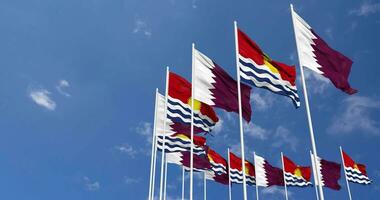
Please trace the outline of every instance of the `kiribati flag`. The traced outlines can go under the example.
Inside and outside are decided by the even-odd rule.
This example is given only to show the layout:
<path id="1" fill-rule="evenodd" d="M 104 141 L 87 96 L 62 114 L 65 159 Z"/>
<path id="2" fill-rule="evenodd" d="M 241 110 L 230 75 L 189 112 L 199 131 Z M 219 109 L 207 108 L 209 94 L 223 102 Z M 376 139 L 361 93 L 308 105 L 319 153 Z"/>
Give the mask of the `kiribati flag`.
<path id="1" fill-rule="evenodd" d="M 230 152 L 230 161 L 229 165 L 230 169 L 230 178 L 232 183 L 242 184 L 243 182 L 242 162 L 242 159 L 234 154 Z M 253 164 L 247 161 L 245 161 L 245 168 L 246 172 L 245 173 L 246 179 L 246 183 L 250 185 L 254 185 L 256 184 L 255 175 L 255 168 Z"/>
<path id="2" fill-rule="evenodd" d="M 207 152 L 207 156 L 211 166 L 211 168 L 210 170 L 206 172 L 206 178 L 226 185 L 228 184 L 228 176 L 227 161 L 219 154 L 212 149 L 210 148 L 208 148 Z"/>
<path id="3" fill-rule="evenodd" d="M 187 80 L 180 76 L 174 73 L 170 72 L 169 77 L 169 86 L 168 103 L 167 114 L 169 119 L 175 123 L 190 125 L 191 123 L 191 107 L 192 103 L 191 92 L 191 84 Z M 194 119 L 195 133 L 198 129 L 203 132 L 211 132 L 212 129 L 219 120 L 217 116 L 212 107 L 208 105 L 197 100 L 194 100 Z"/>
<path id="4" fill-rule="evenodd" d="M 192 145 L 191 138 L 186 134 L 181 134 L 177 133 L 172 135 L 165 136 L 165 151 L 166 153 L 179 152 L 191 151 L 191 143 Z M 204 154 L 205 156 L 206 152 L 204 148 L 206 144 L 206 138 L 205 138 L 201 136 L 194 135 L 194 143 L 193 148 L 194 154 L 198 154 L 199 155 Z M 162 151 L 163 140 L 163 136 L 159 135 L 158 137 L 157 135 L 157 147 L 159 151 Z"/>
<path id="5" fill-rule="evenodd" d="M 283 95 L 291 98 L 294 104 L 298 108 L 300 105 L 300 101 L 295 83 L 296 77 L 296 71 L 294 66 L 290 66 L 273 60 L 261 50 L 259 46 L 252 40 L 242 31 L 238 28 L 238 47 L 240 74 L 242 81 L 249 84 L 260 88 L 264 88 L 269 90 L 277 94 Z"/>
<path id="6" fill-rule="evenodd" d="M 297 165 L 291 160 L 287 157 L 283 156 L 285 178 L 287 186 L 292 186 L 303 187 L 311 185 L 310 179 L 311 175 L 311 167 L 309 166 L 306 167 Z"/>
<path id="7" fill-rule="evenodd" d="M 371 181 L 368 176 L 367 174 L 366 167 L 365 165 L 357 163 L 349 156 L 342 150 L 342 154 L 344 162 L 344 167 L 346 175 L 347 180 L 354 183 L 362 184 L 367 185 L 371 183 Z"/>

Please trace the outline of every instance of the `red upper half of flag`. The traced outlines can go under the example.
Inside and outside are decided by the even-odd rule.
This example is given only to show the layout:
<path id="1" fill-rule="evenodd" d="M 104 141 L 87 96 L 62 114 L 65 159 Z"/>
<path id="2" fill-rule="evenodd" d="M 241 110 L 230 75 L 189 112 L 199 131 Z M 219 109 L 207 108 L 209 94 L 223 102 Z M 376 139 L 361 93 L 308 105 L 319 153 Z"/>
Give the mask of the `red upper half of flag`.
<path id="1" fill-rule="evenodd" d="M 259 65 L 264 65 L 266 61 L 267 62 L 277 69 L 280 74 L 281 78 L 290 82 L 293 86 L 295 85 L 296 75 L 296 71 L 294 66 L 290 66 L 283 63 L 272 60 L 265 54 L 255 42 L 248 37 L 249 36 L 239 29 L 238 30 L 238 37 L 239 55 L 243 56 L 243 57 L 252 59 L 255 63 Z"/>
<path id="2" fill-rule="evenodd" d="M 230 165 L 231 169 L 236 169 L 240 171 L 242 171 L 242 159 L 234 154 L 230 152 Z M 251 176 L 255 176 L 255 169 L 253 164 L 247 161 L 245 161 L 246 174 L 250 175 Z"/>
<path id="3" fill-rule="evenodd" d="M 283 156 L 285 172 L 290 173 L 296 176 L 302 176 L 305 180 L 310 181 L 311 173 L 311 167 L 307 166 L 300 166 L 296 164 L 291 160 L 288 157 L 284 156 Z"/>
<path id="4" fill-rule="evenodd" d="M 342 150 L 343 157 L 344 161 L 344 167 L 351 167 L 351 168 L 359 170 L 363 175 L 367 176 L 366 166 L 362 164 L 357 163 L 347 154 Z"/>
<path id="5" fill-rule="evenodd" d="M 219 154 L 212 149 L 210 148 L 208 148 L 208 156 L 209 160 L 215 163 L 221 164 L 227 167 L 227 161 Z"/>
<path id="6" fill-rule="evenodd" d="M 170 72 L 169 77 L 169 90 L 168 92 L 170 97 L 180 100 L 182 102 L 191 106 L 191 83 L 190 83 L 184 78 L 172 72 Z M 204 103 L 200 102 L 199 103 L 199 111 L 204 115 L 208 116 L 209 118 L 215 122 L 218 122 L 219 120 L 215 112 L 212 107 Z M 197 109 L 196 107 L 193 109 Z"/>

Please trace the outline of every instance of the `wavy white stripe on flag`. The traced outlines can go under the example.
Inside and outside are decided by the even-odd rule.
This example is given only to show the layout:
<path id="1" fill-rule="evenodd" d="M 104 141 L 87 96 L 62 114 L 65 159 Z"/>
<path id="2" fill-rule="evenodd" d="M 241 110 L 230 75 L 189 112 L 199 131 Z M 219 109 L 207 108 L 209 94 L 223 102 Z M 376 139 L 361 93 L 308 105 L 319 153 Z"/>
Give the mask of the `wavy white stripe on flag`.
<path id="1" fill-rule="evenodd" d="M 286 184 L 289 186 L 293 186 L 304 187 L 311 185 L 311 182 L 308 181 L 302 177 L 296 176 L 290 173 L 286 172 L 285 173 Z"/>

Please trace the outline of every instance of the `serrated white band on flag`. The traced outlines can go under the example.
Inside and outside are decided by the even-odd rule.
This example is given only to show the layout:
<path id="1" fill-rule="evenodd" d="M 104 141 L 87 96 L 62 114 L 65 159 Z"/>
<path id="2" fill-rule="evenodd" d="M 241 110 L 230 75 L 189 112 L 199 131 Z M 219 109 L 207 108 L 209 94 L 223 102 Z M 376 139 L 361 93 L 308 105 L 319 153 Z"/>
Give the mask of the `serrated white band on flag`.
<path id="1" fill-rule="evenodd" d="M 215 98 L 210 90 L 215 88 L 213 87 L 215 86 L 211 85 L 217 81 L 214 80 L 215 76 L 212 71 L 213 68 L 215 68 L 213 61 L 199 51 L 195 49 L 194 50 L 194 71 L 193 73 L 195 74 L 193 82 L 194 86 L 197 89 L 194 89 L 194 98 L 198 100 L 211 106 L 215 105 L 214 101 L 213 101 Z"/>
<path id="2" fill-rule="evenodd" d="M 263 157 L 255 155 L 254 158 L 255 166 L 256 178 L 256 182 L 257 186 L 268 187 L 268 180 L 266 175 L 266 171 L 264 166 L 265 162 L 265 159 Z"/>
<path id="3" fill-rule="evenodd" d="M 315 44 L 313 40 L 314 39 L 318 38 L 312 33 L 310 25 L 304 20 L 295 12 L 293 10 L 294 22 L 295 32 L 297 43 L 299 47 L 298 51 L 300 56 L 299 60 L 302 65 L 310 69 L 319 74 L 323 74 L 323 72 L 319 69 L 323 67 L 317 62 L 317 60 L 312 45 L 316 45 Z"/>
<path id="4" fill-rule="evenodd" d="M 318 176 L 320 177 L 320 181 L 322 186 L 325 186 L 323 176 L 321 172 L 322 166 L 321 162 L 321 158 L 317 156 L 317 165 L 313 164 L 315 163 L 314 160 L 314 156 L 311 152 L 310 157 L 311 155 L 312 166 L 315 166 L 318 168 L 316 169 L 313 167 L 313 171 L 314 177 L 315 179 L 317 175 Z M 317 181 L 316 184 L 317 185 L 318 185 Z"/>

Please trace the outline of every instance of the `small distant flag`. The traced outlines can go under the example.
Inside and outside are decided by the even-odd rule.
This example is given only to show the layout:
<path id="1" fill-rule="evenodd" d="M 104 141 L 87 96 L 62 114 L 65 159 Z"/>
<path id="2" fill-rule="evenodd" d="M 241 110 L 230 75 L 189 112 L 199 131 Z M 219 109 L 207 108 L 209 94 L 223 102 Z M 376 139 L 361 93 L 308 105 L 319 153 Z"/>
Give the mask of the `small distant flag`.
<path id="1" fill-rule="evenodd" d="M 255 154 L 254 159 L 254 161 L 256 169 L 256 182 L 257 186 L 267 187 L 275 185 L 282 186 L 284 186 L 284 181 L 283 170 L 279 168 L 275 167 L 274 167 L 267 162 L 264 158 Z"/>
<path id="2" fill-rule="evenodd" d="M 347 180 L 353 183 L 356 183 L 366 185 L 370 184 L 371 182 L 367 174 L 366 167 L 365 165 L 357 163 L 349 156 L 343 151 L 342 150 L 342 154 L 344 163 L 344 168 Z"/>
<path id="3" fill-rule="evenodd" d="M 207 156 L 211 166 L 211 168 L 210 170 L 206 172 L 206 178 L 212 180 L 213 180 L 222 184 L 228 185 L 228 176 L 227 161 L 219 154 L 212 149 L 210 148 L 208 148 L 207 152 Z"/>
<path id="4" fill-rule="evenodd" d="M 300 63 L 304 66 L 310 69 L 315 72 L 324 76 L 329 79 L 335 86 L 337 88 L 348 94 L 353 94 L 357 92 L 357 90 L 352 88 L 349 83 L 348 80 L 350 74 L 351 68 L 353 62 L 349 58 L 337 51 L 330 47 L 321 37 L 316 34 L 309 24 L 300 17 L 296 12 L 292 10 L 294 28 L 299 56 Z"/>
<path id="5" fill-rule="evenodd" d="M 242 184 L 243 182 L 242 162 L 242 159 L 230 152 L 230 161 L 229 165 L 230 169 L 230 178 L 232 183 Z M 247 161 L 245 161 L 245 165 L 246 173 L 245 171 L 247 185 L 248 184 L 250 185 L 254 185 L 256 184 L 255 175 L 255 168 L 253 164 Z"/>
<path id="6" fill-rule="evenodd" d="M 303 187 L 311 185 L 310 179 L 311 175 L 311 167 L 309 166 L 306 167 L 297 165 L 291 160 L 287 157 L 283 155 L 284 167 L 284 173 L 287 186 L 292 186 Z"/>
<path id="7" fill-rule="evenodd" d="M 322 186 L 324 186 L 330 188 L 334 190 L 340 190 L 341 187 L 338 182 L 341 176 L 340 171 L 342 166 L 338 163 L 333 162 L 322 159 L 319 157 L 317 157 L 317 165 L 314 165 L 314 161 L 312 153 L 311 155 L 311 161 L 312 159 L 313 166 L 317 166 L 317 170 L 316 171 L 319 175 L 320 178 L 321 176 L 321 182 Z"/>
<path id="8" fill-rule="evenodd" d="M 180 76 L 174 73 L 170 72 L 169 77 L 168 107 L 167 112 L 168 118 L 174 123 L 180 123 L 189 125 L 191 122 L 191 106 L 192 102 L 191 93 L 191 84 L 187 80 Z M 217 116 L 212 107 L 208 105 L 197 100 L 194 100 L 194 126 L 204 132 L 211 132 L 212 129 L 219 120 Z"/>
<path id="9" fill-rule="evenodd" d="M 191 139 L 188 135 L 184 134 L 176 133 L 176 134 L 165 136 L 165 153 L 178 152 L 190 151 L 191 149 L 191 143 L 192 145 Z M 200 136 L 194 135 L 194 143 L 193 148 L 194 154 L 205 154 L 204 146 L 206 145 L 206 140 L 204 137 Z M 163 136 L 158 136 L 157 141 L 157 147 L 159 151 L 162 151 L 163 140 Z"/>
<path id="10" fill-rule="evenodd" d="M 194 98 L 209 105 L 217 107 L 225 110 L 229 112 L 239 112 L 238 101 L 237 81 L 232 78 L 227 72 L 212 60 L 198 50 L 194 49 L 194 59 L 195 57 L 194 66 L 194 88 L 195 86 L 194 94 Z M 251 88 L 241 82 L 242 110 L 243 117 L 248 123 L 251 118 L 251 113 L 250 96 Z"/>
<path id="11" fill-rule="evenodd" d="M 300 101 L 299 97 L 297 93 L 297 88 L 295 84 L 296 76 L 296 71 L 294 66 L 290 66 L 273 60 L 261 50 L 259 46 L 252 40 L 242 31 L 238 28 L 238 47 L 240 74 L 243 82 L 253 85 L 260 88 L 264 88 L 269 90 L 277 94 L 283 95 L 291 98 L 294 104 L 298 108 L 300 105 Z"/>
<path id="12" fill-rule="evenodd" d="M 190 155 L 191 155 L 190 151 L 184 151 L 186 152 L 165 153 L 167 161 L 169 163 L 180 165 L 182 166 L 187 170 L 191 169 L 190 168 Z M 199 155 L 195 154 L 193 154 L 193 170 L 201 172 L 199 171 L 202 171 L 203 172 L 210 169 L 212 167 L 211 166 L 206 156 L 206 154 Z"/>

